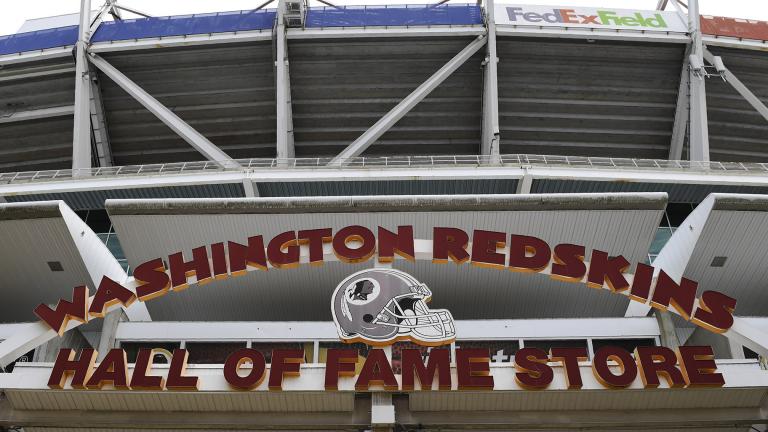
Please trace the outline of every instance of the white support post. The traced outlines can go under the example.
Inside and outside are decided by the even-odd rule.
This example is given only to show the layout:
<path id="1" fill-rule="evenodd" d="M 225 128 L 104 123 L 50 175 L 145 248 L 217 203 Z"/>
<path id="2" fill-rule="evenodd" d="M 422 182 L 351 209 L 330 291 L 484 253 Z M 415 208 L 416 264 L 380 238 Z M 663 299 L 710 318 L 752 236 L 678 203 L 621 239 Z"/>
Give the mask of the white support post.
<path id="1" fill-rule="evenodd" d="M 295 155 L 293 138 L 292 115 L 289 66 L 287 51 L 287 42 L 285 22 L 284 16 L 286 7 L 285 0 L 280 0 L 277 13 L 277 24 L 275 28 L 276 46 L 276 60 L 275 64 L 276 88 L 276 101 L 277 105 L 276 109 L 277 125 L 277 159 L 283 159 L 293 158 Z"/>
<path id="2" fill-rule="evenodd" d="M 723 73 L 725 80 L 768 122 L 768 107 L 751 91 L 726 67 Z M 703 53 L 704 57 L 709 63 L 714 64 L 714 56 L 712 53 L 705 49 Z"/>
<path id="3" fill-rule="evenodd" d="M 487 41 L 487 36 L 483 35 L 474 40 L 410 94 L 406 97 L 345 149 L 331 161 L 328 165 L 340 165 L 346 159 L 358 156 L 362 153 L 421 101 L 463 64 L 484 46 Z"/>
<path id="4" fill-rule="evenodd" d="M 493 159 L 498 159 L 500 152 L 500 141 L 498 95 L 498 88 L 497 67 L 498 61 L 496 45 L 496 31 L 494 9 L 494 0 L 486 0 L 487 35 L 486 56 L 484 61 L 485 65 L 484 72 L 483 115 L 482 132 L 481 155 L 489 155 Z"/>
<path id="5" fill-rule="evenodd" d="M 90 113 L 91 86 L 87 55 L 87 46 L 90 38 L 91 24 L 90 20 L 91 0 L 81 0 L 79 28 L 78 38 L 75 48 L 76 73 L 75 80 L 75 107 L 74 112 L 72 169 L 91 168 L 91 136 Z"/>
<path id="6" fill-rule="evenodd" d="M 690 89 L 690 115 L 689 152 L 691 161 L 709 162 L 710 158 L 709 149 L 709 141 L 706 98 L 706 88 L 705 84 L 706 76 L 704 71 L 696 71 L 693 67 L 689 67 Z M 701 65 L 704 65 L 703 53 L 704 49 L 700 27 L 700 18 L 698 0 L 689 0 L 688 19 L 691 42 L 691 55 L 696 57 Z"/>
<path id="7" fill-rule="evenodd" d="M 690 88 L 689 64 L 688 57 L 691 51 L 690 44 L 685 51 L 680 79 L 672 136 L 669 155 L 669 160 L 682 160 L 682 154 L 689 118 Z"/>
<path id="8" fill-rule="evenodd" d="M 533 179 L 531 174 L 529 173 L 527 168 L 523 168 L 524 173 L 522 177 L 517 182 L 516 194 L 531 194 L 532 181 Z"/>
<path id="9" fill-rule="evenodd" d="M 208 159 L 215 162 L 224 168 L 240 168 L 240 165 L 220 149 L 167 108 L 105 60 L 98 55 L 90 54 L 90 59 L 93 64 L 131 96 L 177 134 Z"/>

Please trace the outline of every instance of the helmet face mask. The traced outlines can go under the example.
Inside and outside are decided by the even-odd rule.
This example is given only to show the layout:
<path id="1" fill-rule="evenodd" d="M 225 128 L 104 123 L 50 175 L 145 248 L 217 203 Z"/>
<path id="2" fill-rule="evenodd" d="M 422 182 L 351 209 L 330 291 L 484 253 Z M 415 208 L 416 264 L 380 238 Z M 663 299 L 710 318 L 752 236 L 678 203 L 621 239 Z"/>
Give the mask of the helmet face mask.
<path id="1" fill-rule="evenodd" d="M 409 340 L 417 344 L 433 346 L 448 344 L 455 339 L 455 326 L 449 310 L 431 310 L 427 305 L 432 295 L 431 290 L 407 273 L 392 269 L 370 269 L 358 272 L 344 279 L 337 287 L 332 297 L 332 314 L 340 337 L 345 343 L 361 342 L 373 345 L 388 345 L 399 340 Z"/>

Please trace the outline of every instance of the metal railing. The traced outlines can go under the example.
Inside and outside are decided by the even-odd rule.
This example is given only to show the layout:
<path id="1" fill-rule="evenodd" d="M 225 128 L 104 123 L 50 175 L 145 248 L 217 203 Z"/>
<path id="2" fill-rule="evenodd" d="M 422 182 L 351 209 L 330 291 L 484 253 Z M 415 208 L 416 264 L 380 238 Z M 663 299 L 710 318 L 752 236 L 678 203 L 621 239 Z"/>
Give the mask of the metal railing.
<path id="1" fill-rule="evenodd" d="M 138 176 L 171 175 L 218 172 L 250 172 L 281 169 L 333 169 L 337 170 L 373 168 L 381 169 L 392 168 L 502 167 L 517 168 L 533 167 L 542 168 L 552 168 L 565 167 L 572 168 L 659 171 L 712 172 L 744 173 L 762 175 L 768 175 L 768 163 L 708 162 L 596 157 L 514 154 L 496 156 L 482 155 L 391 156 L 375 157 L 356 157 L 333 162 L 331 157 L 278 159 L 274 158 L 236 159 L 223 164 L 211 161 L 186 162 L 90 168 L 0 173 L 0 184 L 11 184 Z"/>

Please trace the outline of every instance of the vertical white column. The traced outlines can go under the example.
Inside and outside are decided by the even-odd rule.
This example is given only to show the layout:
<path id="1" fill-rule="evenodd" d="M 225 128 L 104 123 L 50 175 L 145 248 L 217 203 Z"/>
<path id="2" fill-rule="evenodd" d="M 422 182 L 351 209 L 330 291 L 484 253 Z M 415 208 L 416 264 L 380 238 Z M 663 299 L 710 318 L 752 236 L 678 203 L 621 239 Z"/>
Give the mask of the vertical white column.
<path id="1" fill-rule="evenodd" d="M 290 94 L 290 87 L 287 51 L 287 46 L 285 20 L 285 10 L 286 6 L 284 0 L 280 0 L 278 4 L 276 32 L 275 36 L 277 41 L 275 70 L 276 76 L 276 92 L 277 140 L 277 159 L 294 158 L 294 152 L 292 130 L 292 118 Z"/>
<path id="2" fill-rule="evenodd" d="M 497 65 L 498 61 L 496 43 L 496 33 L 494 9 L 494 0 L 486 0 L 486 7 L 487 31 L 488 36 L 485 63 L 484 76 L 483 113 L 481 155 L 489 155 L 493 158 L 498 156 L 500 152 L 499 145 L 500 134 L 499 127 L 498 92 Z"/>
<path id="3" fill-rule="evenodd" d="M 72 169 L 91 168 L 91 135 L 90 112 L 91 88 L 87 55 L 87 45 L 90 38 L 90 22 L 91 0 L 81 0 L 80 18 L 78 38 L 75 51 L 76 66 L 75 89 L 75 102 L 73 136 L 73 146 Z"/>

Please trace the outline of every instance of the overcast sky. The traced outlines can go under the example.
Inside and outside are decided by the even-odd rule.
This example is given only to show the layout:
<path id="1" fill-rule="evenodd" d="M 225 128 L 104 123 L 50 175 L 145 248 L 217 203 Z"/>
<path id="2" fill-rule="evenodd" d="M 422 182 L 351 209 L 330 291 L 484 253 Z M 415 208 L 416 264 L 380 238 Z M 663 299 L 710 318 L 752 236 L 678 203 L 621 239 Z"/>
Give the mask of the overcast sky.
<path id="1" fill-rule="evenodd" d="M 15 33 L 26 19 L 71 13 L 79 11 L 80 0 L 0 0 L 0 35 Z M 263 0 L 119 0 L 122 4 L 133 7 L 154 16 L 251 9 L 259 5 Z M 701 14 L 768 20 L 768 0 L 700 0 Z M 548 0 L 508 1 L 496 0 L 501 3 L 582 6 L 597 6 L 633 9 L 654 9 L 658 0 Z M 430 3 L 424 0 L 337 0 L 334 4 L 383 4 Z M 93 10 L 102 4 L 103 0 L 91 0 Z M 466 0 L 450 0 L 457 3 L 466 3 Z"/>

